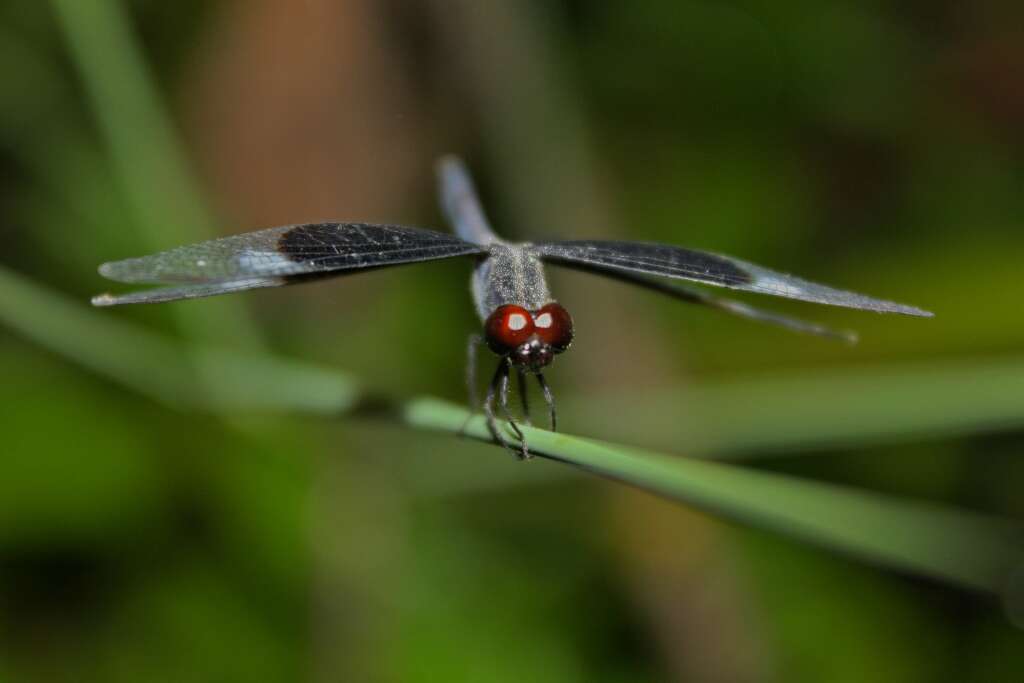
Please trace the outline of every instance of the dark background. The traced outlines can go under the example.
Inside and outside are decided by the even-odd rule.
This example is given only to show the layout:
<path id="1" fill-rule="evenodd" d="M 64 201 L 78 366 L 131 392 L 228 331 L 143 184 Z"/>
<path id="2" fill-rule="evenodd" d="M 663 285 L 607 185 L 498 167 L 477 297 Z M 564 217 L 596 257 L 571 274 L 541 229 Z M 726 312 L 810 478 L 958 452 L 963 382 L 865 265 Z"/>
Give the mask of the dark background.
<path id="1" fill-rule="evenodd" d="M 834 555 L 547 463 L 522 464 L 495 448 L 364 419 L 197 410 L 163 390 L 175 380 L 144 344 L 93 344 L 89 323 L 131 322 L 154 333 L 251 353 L 268 350 L 349 373 L 373 389 L 399 396 L 432 394 L 463 402 L 464 338 L 476 328 L 463 261 L 421 265 L 301 287 L 136 310 L 86 311 L 87 298 L 109 286 L 94 273 L 97 263 L 260 227 L 333 218 L 443 227 L 434 197 L 433 160 L 449 151 L 468 159 L 497 230 L 510 239 L 599 237 L 663 241 L 725 252 L 810 278 L 935 310 L 935 320 L 908 319 L 764 300 L 755 302 L 862 333 L 856 348 L 756 325 L 584 275 L 554 272 L 555 294 L 575 315 L 579 341 L 547 374 L 566 412 L 564 431 L 694 455 L 696 444 L 630 426 L 631 411 L 664 426 L 686 418 L 688 387 L 758 387 L 761 393 L 705 407 L 717 434 L 701 455 L 743 456 L 756 467 L 1019 519 L 1023 514 L 1024 318 L 1021 314 L 1024 194 L 1024 10 L 1010 2 L 544 2 L 257 0 L 209 2 L 7 1 L 0 3 L 0 576 L 0 678 L 13 681 L 455 681 L 995 681 L 1024 676 L 1024 640 L 999 599 Z M 737 435 L 765 407 L 794 398 L 790 377 L 817 378 L 815 404 L 853 398 L 874 409 L 872 422 L 794 419 Z M 947 389 L 975 367 L 989 387 L 977 395 Z M 31 304 L 19 287 L 26 281 L 68 298 Z M 572 410 L 588 402 L 604 407 L 604 419 L 573 420 Z M 215 380 L 196 391 L 215 396 Z"/>

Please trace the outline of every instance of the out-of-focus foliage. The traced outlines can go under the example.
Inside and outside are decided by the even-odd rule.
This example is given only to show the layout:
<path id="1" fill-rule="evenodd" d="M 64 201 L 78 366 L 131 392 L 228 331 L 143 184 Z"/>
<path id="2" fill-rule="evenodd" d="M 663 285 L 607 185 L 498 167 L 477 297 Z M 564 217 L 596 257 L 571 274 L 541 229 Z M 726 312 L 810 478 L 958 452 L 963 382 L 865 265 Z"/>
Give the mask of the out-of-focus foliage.
<path id="1" fill-rule="evenodd" d="M 1009 3 L 439 2 L 9 2 L 0 4 L 1 266 L 83 302 L 101 287 L 95 264 L 218 233 L 329 217 L 439 225 L 429 166 L 438 152 L 458 151 L 472 160 L 495 223 L 511 239 L 546 235 L 636 238 L 707 247 L 821 280 L 935 309 L 934 321 L 909 320 L 759 301 L 862 333 L 856 349 L 725 318 L 583 275 L 554 275 L 555 291 L 576 317 L 579 341 L 550 373 L 570 432 L 703 456 L 758 457 L 755 467 L 1011 519 L 1024 517 L 1020 394 L 1024 141 L 1022 10 Z M 223 300 L 93 314 L 18 288 L 21 278 L 0 277 L 0 676 L 5 680 L 552 680 L 1016 680 L 1024 673 L 1024 640 L 992 597 L 851 562 L 763 532 L 738 529 L 628 488 L 562 472 L 552 463 L 520 464 L 489 447 L 356 418 L 266 417 L 260 407 L 287 400 L 313 407 L 352 399 L 345 375 L 393 395 L 437 394 L 461 400 L 465 335 L 474 329 L 464 264 L 440 263 Z M 339 376 L 305 377 L 301 396 L 288 381 L 305 366 L 265 364 L 262 348 L 339 369 Z M 1024 621 L 1024 588 L 1009 586 L 1007 611 Z M 215 342 L 219 355 L 178 356 L 197 339 Z M 849 514 L 850 535 L 867 531 L 866 519 Z M 868 539 L 898 549 L 898 538 Z"/>

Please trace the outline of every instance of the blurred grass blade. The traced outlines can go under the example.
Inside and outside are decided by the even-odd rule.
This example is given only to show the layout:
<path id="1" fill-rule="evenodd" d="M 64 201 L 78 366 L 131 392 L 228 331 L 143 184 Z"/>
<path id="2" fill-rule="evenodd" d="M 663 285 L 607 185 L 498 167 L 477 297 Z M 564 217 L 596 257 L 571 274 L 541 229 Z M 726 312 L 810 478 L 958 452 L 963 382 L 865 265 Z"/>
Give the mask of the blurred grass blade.
<path id="1" fill-rule="evenodd" d="M 198 241 L 212 236 L 211 221 L 202 201 L 202 195 L 192 180 L 171 122 L 160 105 L 153 85 L 154 79 L 146 67 L 122 6 L 117 0 L 95 0 L 83 3 L 76 0 L 53 0 L 53 5 L 103 132 L 114 163 L 151 243 Z"/>
<path id="2" fill-rule="evenodd" d="M 206 348 L 199 350 L 98 312 L 38 286 L 9 270 L 0 267 L 0 321 L 45 347 L 154 400 L 180 408 L 203 409 L 266 410 L 337 414 L 349 409 L 358 394 L 357 384 L 348 376 L 330 369 L 259 354 Z M 202 367 L 202 382 L 195 366 L 196 360 Z M 207 385 L 217 386 L 216 394 L 210 394 Z"/>
<path id="3" fill-rule="evenodd" d="M 215 237 L 212 219 L 200 191 L 189 172 L 183 149 L 170 118 L 161 105 L 154 84 L 155 80 L 148 70 L 121 3 L 116 0 L 52 0 L 56 15 L 67 39 L 73 61 L 80 71 L 109 150 L 117 176 L 135 212 L 137 223 L 153 251 Z M 242 344 L 257 345 L 260 337 L 236 301 L 222 300 L 202 308 L 181 308 L 174 310 L 185 329 L 191 334 L 209 339 L 231 339 Z M 112 260 L 136 254 L 112 254 Z"/>
<path id="4" fill-rule="evenodd" d="M 43 289 L 9 270 L 0 267 L 0 318 L 4 323 L 42 346 L 67 357 L 142 394 L 162 402 L 177 405 L 189 405 L 196 397 L 193 392 L 199 380 L 178 348 L 160 335 L 137 329 L 112 317 L 105 319 L 60 295 Z"/>
<path id="5" fill-rule="evenodd" d="M 693 505 L 708 512 L 843 552 L 880 565 L 937 578 L 980 590 L 1000 592 L 1012 569 L 1021 567 L 1021 527 L 1008 521 L 926 504 L 907 502 L 878 494 L 725 464 L 658 454 L 523 426 L 532 450 L 547 457 Z M 408 402 L 404 417 L 413 427 L 459 432 L 468 414 L 464 409 L 432 398 L 421 398 Z M 482 440 L 491 441 L 482 417 L 476 417 L 467 425 L 466 434 Z"/>
<path id="6" fill-rule="evenodd" d="M 354 378 L 331 368 L 265 354 L 243 353 L 213 348 L 203 348 L 198 351 L 198 357 L 203 361 L 204 377 L 222 387 L 217 400 L 206 406 L 211 410 L 223 408 L 245 411 L 302 413 L 336 417 L 345 413 L 355 406 L 362 392 L 360 385 Z"/>
<path id="7" fill-rule="evenodd" d="M 665 449 L 684 442 L 694 454 L 720 457 L 746 457 L 834 447 L 848 447 L 919 438 L 932 438 L 1024 427 L 1024 358 L 1005 358 L 911 365 L 862 367 L 702 383 L 680 390 L 646 392 L 642 398 L 624 401 L 621 396 L 581 397 L 568 402 L 565 412 L 570 423 L 601 425 L 602 437 Z"/>

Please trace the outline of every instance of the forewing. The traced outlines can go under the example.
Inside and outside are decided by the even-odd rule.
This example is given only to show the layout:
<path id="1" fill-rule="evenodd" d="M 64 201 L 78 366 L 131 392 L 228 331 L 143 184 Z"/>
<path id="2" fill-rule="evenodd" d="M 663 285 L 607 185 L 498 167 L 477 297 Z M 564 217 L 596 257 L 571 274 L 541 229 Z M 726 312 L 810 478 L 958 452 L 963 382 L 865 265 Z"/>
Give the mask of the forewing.
<path id="1" fill-rule="evenodd" d="M 272 287 L 288 284 L 286 278 L 250 278 L 228 282 L 187 284 L 170 287 L 161 287 L 118 295 L 106 293 L 93 297 L 92 302 L 93 306 L 104 307 L 129 304 L 160 303 L 184 299 L 202 298 L 257 288 Z"/>
<path id="2" fill-rule="evenodd" d="M 608 269 L 688 280 L 713 285 L 810 302 L 881 312 L 931 317 L 931 313 L 916 307 L 870 297 L 856 293 L 832 288 L 726 256 L 667 245 L 635 242 L 601 241 L 565 241 L 533 244 L 533 248 L 544 260 L 571 267 L 597 266 Z"/>
<path id="3" fill-rule="evenodd" d="M 147 256 L 103 264 L 98 271 L 111 280 L 133 283 L 228 283 L 241 281 L 278 279 L 268 286 L 288 283 L 283 278 L 345 270 L 372 268 L 482 253 L 486 249 L 443 233 L 400 226 L 353 223 L 317 223 L 271 228 L 182 247 Z"/>

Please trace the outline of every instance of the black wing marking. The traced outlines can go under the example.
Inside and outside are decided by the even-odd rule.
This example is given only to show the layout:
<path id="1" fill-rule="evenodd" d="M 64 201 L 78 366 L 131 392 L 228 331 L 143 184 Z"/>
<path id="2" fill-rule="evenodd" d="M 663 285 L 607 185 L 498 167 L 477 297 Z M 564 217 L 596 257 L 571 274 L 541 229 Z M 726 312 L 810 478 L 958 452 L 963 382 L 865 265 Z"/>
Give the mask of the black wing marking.
<path id="1" fill-rule="evenodd" d="M 818 284 L 723 255 L 666 245 L 634 242 L 600 241 L 565 241 L 537 243 L 532 247 L 543 260 L 571 267 L 597 266 L 607 270 L 647 274 L 689 280 L 702 283 L 804 301 L 881 312 L 930 317 L 934 314 L 920 308 L 875 298 Z"/>
<path id="2" fill-rule="evenodd" d="M 353 223 L 319 223 L 279 227 L 212 240 L 147 256 L 103 264 L 98 271 L 107 278 L 127 283 L 203 283 L 228 282 L 253 278 L 278 277 L 393 265 L 483 253 L 486 249 L 443 233 L 400 226 Z"/>

